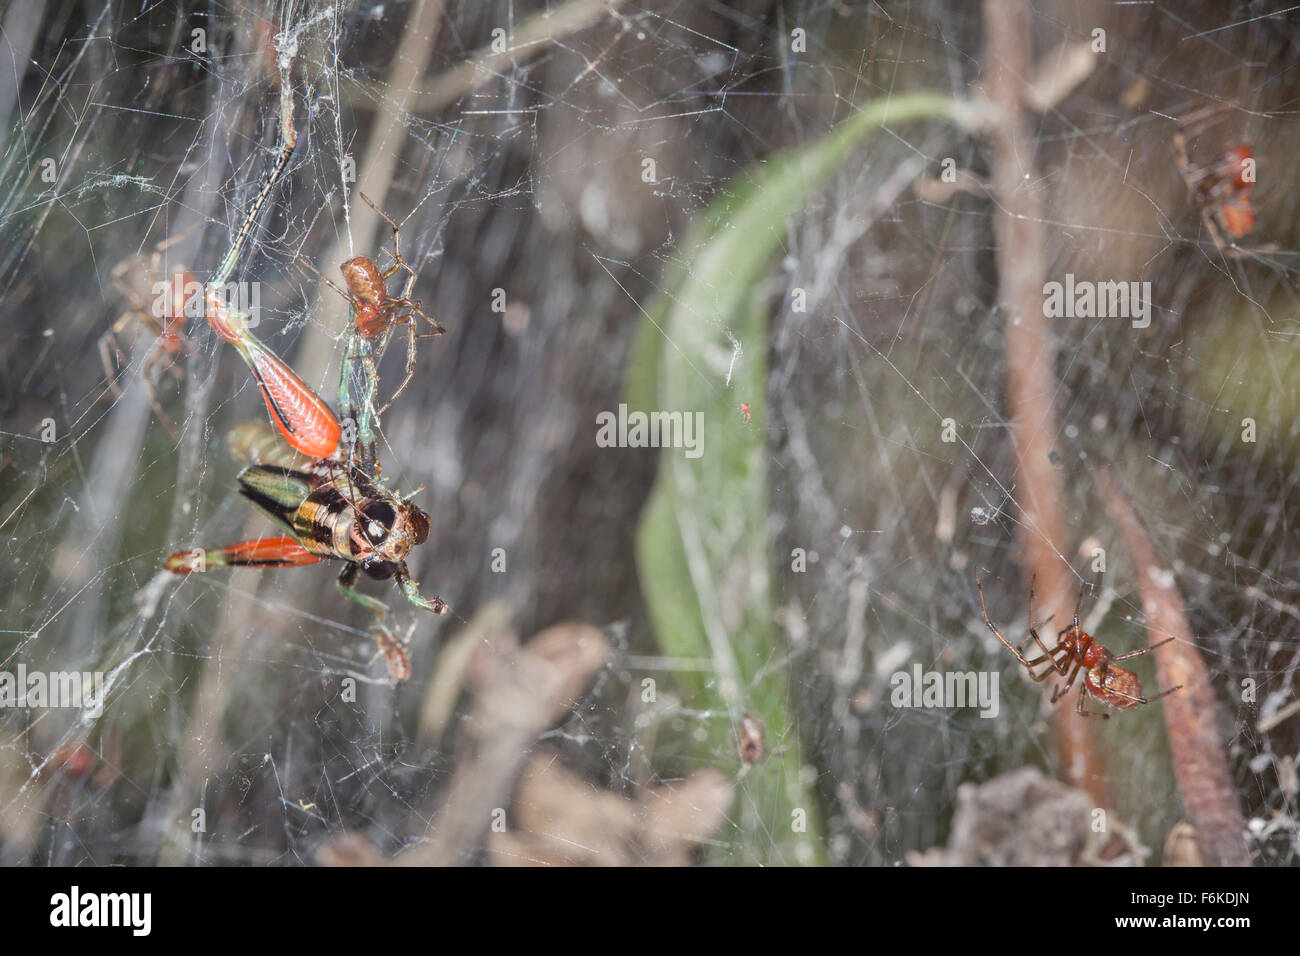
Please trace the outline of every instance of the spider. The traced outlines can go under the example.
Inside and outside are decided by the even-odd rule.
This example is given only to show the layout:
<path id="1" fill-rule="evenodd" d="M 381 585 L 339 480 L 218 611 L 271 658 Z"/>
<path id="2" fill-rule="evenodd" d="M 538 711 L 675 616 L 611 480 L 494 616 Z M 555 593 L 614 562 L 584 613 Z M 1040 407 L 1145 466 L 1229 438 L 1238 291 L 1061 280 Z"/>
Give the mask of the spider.
<path id="1" fill-rule="evenodd" d="M 1053 691 L 1051 702 L 1055 703 L 1070 691 L 1081 671 L 1084 675 L 1076 710 L 1081 716 L 1109 719 L 1109 712 L 1085 710 L 1084 697 L 1089 694 L 1109 707 L 1130 711 L 1180 690 L 1181 684 L 1150 697 L 1143 697 L 1138 677 L 1132 672 L 1117 666 L 1117 662 L 1146 654 L 1173 641 L 1172 637 L 1140 649 L 1116 656 L 1080 627 L 1079 616 L 1083 594 L 1082 585 L 1071 625 L 1058 631 L 1056 646 L 1049 649 L 1038 634 L 1033 622 L 1032 607 L 1035 583 L 1031 580 L 1028 615 L 1029 635 L 1017 646 L 1011 645 L 989 619 L 978 571 L 976 581 L 984 623 L 1001 643 L 1012 652 L 1034 681 L 1041 682 L 1053 673 L 1069 677 Z M 1032 639 L 1044 653 L 1038 657 L 1028 660 L 1023 654 L 1023 647 Z M 1035 673 L 1033 667 L 1043 663 L 1051 665 L 1040 673 Z"/>
<path id="2" fill-rule="evenodd" d="M 1231 146 L 1209 166 L 1196 165 L 1190 158 L 1186 140 L 1187 135 L 1194 136 L 1222 118 L 1222 107 L 1214 107 L 1208 111 L 1202 110 L 1179 122 L 1172 140 L 1176 164 L 1194 204 L 1199 210 L 1207 231 L 1218 250 L 1226 256 L 1238 257 L 1271 250 L 1271 246 L 1248 249 L 1236 245 L 1236 241 L 1242 238 L 1254 228 L 1257 216 L 1252 206 L 1254 153 L 1252 144 L 1245 142 Z"/>
<path id="3" fill-rule="evenodd" d="M 764 726 L 760 720 L 751 713 L 745 713 L 737 725 L 737 753 L 743 764 L 752 765 L 759 763 L 767 755 Z"/>
<path id="4" fill-rule="evenodd" d="M 184 330 L 186 319 L 183 302 L 158 295 L 158 286 L 165 282 L 168 286 L 168 296 L 173 296 L 172 287 L 178 284 L 185 288 L 196 286 L 194 278 L 183 266 L 170 275 L 166 274 L 165 255 L 168 248 L 193 232 L 192 228 L 157 244 L 151 254 L 138 254 L 121 261 L 111 272 L 111 282 L 128 306 L 99 341 L 99 351 L 106 378 L 105 395 L 121 398 L 117 369 L 128 363 L 120 340 L 130 328 L 145 328 L 153 341 L 142 363 L 140 378 L 146 389 L 155 415 L 174 440 L 179 440 L 179 434 L 173 422 L 161 407 L 155 385 L 159 372 L 166 371 L 179 381 L 183 374 L 176 363 L 185 354 L 195 350 Z"/>
<path id="5" fill-rule="evenodd" d="M 393 684 L 409 679 L 410 674 L 409 650 L 411 636 L 414 630 L 414 622 L 405 637 L 394 633 L 381 623 L 375 626 L 374 630 L 377 647 L 376 658 L 381 657 L 385 659 Z"/>
<path id="6" fill-rule="evenodd" d="M 423 311 L 420 302 L 409 297 L 417 276 L 413 268 L 403 260 L 400 251 L 400 228 L 397 222 L 382 211 L 362 192 L 361 199 L 393 229 L 393 252 L 381 249 L 394 260 L 386 271 L 381 271 L 373 259 L 360 255 L 346 261 L 340 266 L 347 288 L 346 292 L 322 274 L 309 261 L 301 263 L 350 303 L 354 311 L 359 351 L 357 356 L 364 364 L 368 382 L 376 382 L 375 358 L 384 351 L 391 331 L 402 322 L 408 327 L 408 357 L 404 379 L 388 401 L 373 411 L 376 417 L 387 410 L 408 385 L 415 372 L 417 339 L 445 334 L 445 329 Z M 386 282 L 400 270 L 407 273 L 406 285 L 400 297 L 389 297 Z M 434 332 L 417 334 L 414 319 L 418 314 L 433 326 Z"/>

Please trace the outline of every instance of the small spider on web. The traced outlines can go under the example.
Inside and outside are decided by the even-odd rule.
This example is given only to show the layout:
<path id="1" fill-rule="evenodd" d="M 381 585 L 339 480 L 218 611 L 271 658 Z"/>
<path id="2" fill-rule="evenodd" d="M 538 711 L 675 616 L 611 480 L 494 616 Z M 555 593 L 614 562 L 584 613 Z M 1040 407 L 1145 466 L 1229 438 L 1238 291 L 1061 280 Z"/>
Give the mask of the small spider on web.
<path id="1" fill-rule="evenodd" d="M 741 766 L 737 775 L 738 780 L 757 768 L 771 758 L 778 758 L 790 749 L 791 744 L 787 739 L 788 731 L 780 736 L 785 742 L 772 749 L 768 748 L 766 729 L 762 721 L 751 712 L 747 712 L 735 723 L 734 730 L 736 746 L 736 756 L 740 759 Z"/>
<path id="2" fill-rule="evenodd" d="M 376 624 L 373 629 L 377 647 L 377 651 L 370 664 L 381 657 L 385 660 L 392 683 L 400 683 L 410 677 L 410 663 L 409 654 L 415 625 L 413 621 L 405 635 L 395 633 L 382 623 Z"/>
<path id="3" fill-rule="evenodd" d="M 1252 201 L 1256 178 L 1256 162 L 1252 144 L 1244 141 L 1230 146 L 1208 165 L 1197 165 L 1190 157 L 1187 141 L 1223 119 L 1225 107 L 1213 106 L 1193 113 L 1178 121 L 1172 140 L 1177 168 L 1215 246 L 1225 257 L 1240 258 L 1276 251 L 1273 244 L 1250 248 L 1235 244 L 1254 228 L 1257 218 Z"/>
<path id="4" fill-rule="evenodd" d="M 342 263 L 340 268 L 347 286 L 346 292 L 325 276 L 310 262 L 302 259 L 300 263 L 346 300 L 354 310 L 359 354 L 348 358 L 361 359 L 369 382 L 377 382 L 378 376 L 375 366 L 375 356 L 383 353 L 397 324 L 406 324 L 408 332 L 408 356 L 404 379 L 387 402 L 373 411 L 376 417 L 386 411 L 401 394 L 414 376 L 417 357 L 417 339 L 445 334 L 445 329 L 422 309 L 420 301 L 409 298 L 418 274 L 400 255 L 400 225 L 362 193 L 360 198 L 391 227 L 393 234 L 393 250 L 381 249 L 393 262 L 385 272 L 369 257 L 357 256 Z M 408 278 L 399 297 L 388 295 L 387 281 L 399 271 L 404 271 Z M 435 331 L 416 334 L 415 315 L 425 319 Z"/>
<path id="5" fill-rule="evenodd" d="M 980 604 L 985 624 L 994 635 L 1016 658 L 1035 682 L 1041 682 L 1054 673 L 1067 679 L 1052 691 L 1051 703 L 1055 703 L 1070 691 L 1082 671 L 1084 677 L 1080 690 L 1076 710 L 1080 716 L 1109 719 L 1109 712 L 1085 710 L 1085 696 L 1092 696 L 1106 705 L 1121 710 L 1130 710 L 1151 703 L 1180 689 L 1180 684 L 1149 697 L 1143 697 L 1137 674 L 1116 665 L 1121 661 L 1149 653 L 1173 641 L 1173 637 L 1122 655 L 1115 655 L 1081 628 L 1079 616 L 1084 588 L 1081 588 L 1071 624 L 1058 632 L 1056 647 L 1048 648 L 1035 629 L 1032 611 L 1035 582 L 1031 580 L 1028 609 L 1028 634 L 1019 645 L 1013 645 L 1004 638 L 988 616 L 978 569 L 975 574 Z M 1044 654 L 1032 659 L 1024 657 L 1023 650 L 1032 639 Z M 1034 667 L 1045 662 L 1050 666 L 1035 674 Z"/>

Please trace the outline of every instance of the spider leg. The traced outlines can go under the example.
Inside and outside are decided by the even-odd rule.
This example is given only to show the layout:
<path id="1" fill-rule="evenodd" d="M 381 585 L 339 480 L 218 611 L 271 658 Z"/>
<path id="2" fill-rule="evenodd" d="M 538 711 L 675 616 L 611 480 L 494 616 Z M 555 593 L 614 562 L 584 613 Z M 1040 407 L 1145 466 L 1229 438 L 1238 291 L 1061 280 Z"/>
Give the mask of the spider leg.
<path id="1" fill-rule="evenodd" d="M 1112 658 L 1113 661 L 1122 661 L 1134 657 L 1149 653 L 1175 640 L 1175 637 L 1170 637 L 1155 644 L 1140 648 Z"/>
<path id="2" fill-rule="evenodd" d="M 1028 620 L 1028 635 L 1017 647 L 1022 650 L 1031 638 L 1046 655 L 1028 663 L 1027 667 L 1047 659 L 1051 660 L 1053 669 L 1063 674 L 1066 670 L 1063 662 L 1059 664 L 1054 660 L 1054 655 L 1060 648 L 1059 633 L 1057 647 L 1050 650 L 1038 634 L 1034 624 L 1032 609 L 1035 592 L 1036 573 L 1031 577 L 1031 581 L 1027 612 Z M 1035 677 L 1036 681 L 1043 677 Z"/>
<path id="3" fill-rule="evenodd" d="M 1080 621 L 1079 617 L 1085 585 L 1081 583 L 1079 595 L 1076 603 L 1076 607 L 1073 616 L 1073 626 L 1076 630 L 1080 630 Z"/>
<path id="4" fill-rule="evenodd" d="M 417 338 L 445 334 L 445 329 L 423 311 L 418 301 L 403 298 L 389 301 L 389 306 L 393 308 L 408 308 L 408 312 L 401 316 L 395 317 L 390 327 L 390 333 L 393 326 L 400 322 L 407 324 L 408 342 L 408 358 L 403 380 L 397 389 L 383 405 L 376 410 L 377 416 L 386 411 L 407 387 L 415 373 L 417 358 Z M 419 315 L 431 324 L 435 330 L 431 333 L 417 334 L 412 316 Z"/>
<path id="5" fill-rule="evenodd" d="M 1196 136 L 1210 127 L 1224 120 L 1228 110 L 1233 108 L 1231 104 L 1221 103 L 1214 103 L 1194 111 L 1177 121 L 1181 133 Z"/>
<path id="6" fill-rule="evenodd" d="M 1025 645 L 1035 638 L 1033 634 L 1027 634 L 1018 646 L 1023 651 Z M 1039 623 L 1044 625 L 1050 622 L 1054 615 L 1049 615 L 1049 616 Z M 1069 629 L 1067 628 L 1061 630 L 1057 635 L 1058 645 L 1060 636 Z"/>
<path id="7" fill-rule="evenodd" d="M 390 252 L 386 247 L 380 246 L 381 253 L 389 256 L 393 261 L 389 268 L 382 273 L 382 278 L 386 281 L 400 270 L 404 269 L 409 272 L 413 271 L 409 267 L 400 257 L 400 252 L 396 251 Z"/>
<path id="8" fill-rule="evenodd" d="M 1086 694 L 1087 686 L 1086 682 L 1080 685 L 1080 689 L 1078 703 L 1076 709 L 1077 713 L 1081 716 L 1102 719 L 1107 721 L 1110 717 L 1110 713 L 1104 711 L 1100 712 L 1085 710 L 1084 705 L 1084 699 Z"/>
<path id="9" fill-rule="evenodd" d="M 412 379 L 415 373 L 417 354 L 415 327 L 413 322 L 407 321 L 408 335 L 408 355 L 405 376 L 398 388 L 384 405 L 376 411 L 376 415 L 381 415 L 387 410 L 404 390 Z"/>
<path id="10" fill-rule="evenodd" d="M 446 330 L 435 320 L 424 312 L 420 301 L 403 297 L 395 299 L 388 299 L 386 305 L 394 310 L 404 309 L 408 310 L 404 315 L 394 317 L 393 324 L 411 321 L 411 316 L 418 315 L 423 318 L 433 326 L 435 332 L 423 334 L 419 337 L 426 337 L 444 334 Z"/>
<path id="11" fill-rule="evenodd" d="M 1208 233 L 1218 252 L 1226 258 L 1236 258 L 1239 254 L 1232 252 L 1236 247 L 1228 243 L 1224 238 L 1214 218 L 1213 211 L 1209 208 L 1203 208 L 1201 212 L 1202 221 Z"/>
<path id="12" fill-rule="evenodd" d="M 359 193 L 361 199 L 379 216 L 390 225 L 394 234 L 394 250 L 392 254 L 394 265 L 384 276 L 385 280 L 395 273 L 397 267 L 403 265 L 400 250 L 400 229 L 399 224 L 375 205 L 364 193 Z"/>
<path id="13" fill-rule="evenodd" d="M 1247 248 L 1225 238 L 1224 233 L 1226 229 L 1220 223 L 1220 219 L 1224 214 L 1221 207 L 1210 208 L 1202 209 L 1202 217 L 1207 229 L 1219 252 L 1227 259 L 1241 259 L 1257 257 L 1277 250 L 1277 244 L 1271 243 Z"/>
<path id="14" fill-rule="evenodd" d="M 357 305 L 354 298 L 349 292 L 345 291 L 324 275 L 312 264 L 305 259 L 299 259 L 298 262 L 304 267 L 312 272 L 321 280 L 347 301 L 355 309 Z"/>
<path id="15" fill-rule="evenodd" d="M 166 356 L 166 352 L 155 345 L 146 357 L 141 369 L 140 380 L 147 392 L 154 414 L 174 441 L 180 442 L 180 434 L 172 420 L 163 409 L 159 401 L 153 371 Z M 174 377 L 178 382 L 184 377 L 173 363 L 166 367 L 174 373 Z"/>
<path id="16" fill-rule="evenodd" d="M 122 375 L 130 375 L 127 357 L 121 348 L 118 336 L 123 330 L 128 319 L 142 318 L 147 324 L 151 316 L 144 312 L 128 312 L 108 331 L 99 339 L 99 350 L 106 377 L 105 388 L 95 400 L 99 400 L 111 394 L 115 400 L 123 396 L 118 381 L 119 376 L 112 367 L 114 357 L 122 370 Z M 161 357 L 155 343 L 146 357 L 138 377 L 146 390 L 153 413 L 174 441 L 180 441 L 179 431 L 160 404 L 157 393 L 148 373 Z"/>
<path id="17" fill-rule="evenodd" d="M 1180 129 L 1172 135 L 1172 143 L 1175 155 L 1175 161 L 1189 189 L 1194 191 L 1196 185 L 1204 176 L 1192 166 L 1187 149 L 1185 136 Z"/>
<path id="18" fill-rule="evenodd" d="M 1019 650 L 1009 643 L 992 623 L 987 613 L 983 592 L 978 570 L 976 569 L 975 574 L 977 586 L 977 591 L 979 598 L 984 622 L 988 628 L 1003 645 L 1014 654 L 1018 661 L 1023 665 L 1027 664 L 1026 660 Z"/>
<path id="19" fill-rule="evenodd" d="M 408 277 L 402 291 L 401 299 L 409 300 L 411 292 L 418 278 L 418 276 L 414 269 L 408 264 L 404 262 L 395 263 L 407 273 Z"/>
<path id="20" fill-rule="evenodd" d="M 386 279 L 400 268 L 408 274 L 408 279 L 400 297 L 389 299 L 386 304 L 395 310 L 402 308 L 408 309 L 410 313 L 419 315 L 431 324 L 435 331 L 424 336 L 444 334 L 445 330 L 439 323 L 422 310 L 420 301 L 411 299 L 410 294 L 418 275 L 410 265 L 395 256 L 394 266 L 384 275 Z M 409 314 L 405 317 L 394 321 L 409 321 Z"/>
<path id="21" fill-rule="evenodd" d="M 141 366 L 141 375 L 145 380 L 156 383 L 164 371 L 171 373 L 179 380 L 184 375 L 176 367 L 174 358 L 162 344 L 160 340 L 156 340 L 154 344 L 149 350 Z"/>
<path id="22" fill-rule="evenodd" d="M 1054 704 L 1069 692 L 1077 678 L 1081 668 L 1081 662 L 1076 661 L 1073 668 L 1064 684 L 1057 687 L 1053 692 L 1050 702 Z"/>
<path id="23" fill-rule="evenodd" d="M 987 613 L 978 568 L 975 573 L 980 604 L 985 624 L 994 635 L 1007 649 L 1013 653 L 1020 664 L 1028 669 L 1031 677 L 1038 681 L 1042 679 L 1034 675 L 1030 663 L 1018 649 L 1005 639 L 991 621 Z M 1046 646 L 1042 650 L 1047 651 Z"/>
<path id="24" fill-rule="evenodd" d="M 181 436 L 174 423 L 162 408 L 158 400 L 156 391 L 152 383 L 145 378 L 142 382 L 148 393 L 150 403 L 155 415 L 173 440 L 179 442 Z"/>
<path id="25" fill-rule="evenodd" d="M 1043 648 L 1049 652 L 1042 656 L 1024 662 L 1026 667 L 1030 669 L 1030 677 L 1039 683 L 1053 673 L 1064 674 L 1068 664 L 1069 658 L 1068 654 L 1061 658 L 1059 662 L 1055 659 L 1055 654 L 1062 649 L 1059 644 L 1051 649 Z M 1032 668 L 1045 661 L 1049 662 L 1053 666 L 1035 675 Z"/>
<path id="26" fill-rule="evenodd" d="M 114 358 L 116 358 L 118 367 L 126 366 L 126 359 L 118 340 L 119 327 L 115 326 L 106 333 L 99 339 L 99 349 L 102 363 L 106 378 L 106 386 L 105 391 L 112 394 L 114 398 L 120 399 L 121 392 L 117 382 L 118 374 L 114 367 Z"/>
<path id="27" fill-rule="evenodd" d="M 1150 697 L 1135 697 L 1116 690 L 1111 689 L 1108 691 L 1118 697 L 1134 702 L 1135 706 L 1148 704 L 1161 698 L 1169 695 L 1182 688 L 1183 685 L 1178 685 Z"/>

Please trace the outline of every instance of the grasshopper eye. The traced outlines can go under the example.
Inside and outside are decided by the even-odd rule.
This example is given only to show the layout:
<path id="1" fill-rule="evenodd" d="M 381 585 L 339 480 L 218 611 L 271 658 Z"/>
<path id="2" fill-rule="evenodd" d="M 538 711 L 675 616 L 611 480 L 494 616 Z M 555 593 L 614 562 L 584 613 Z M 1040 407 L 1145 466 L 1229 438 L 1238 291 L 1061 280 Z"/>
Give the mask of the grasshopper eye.
<path id="1" fill-rule="evenodd" d="M 408 520 L 410 524 L 417 544 L 422 544 L 427 540 L 430 530 L 430 519 L 424 511 L 413 505 L 408 505 Z"/>
<path id="2" fill-rule="evenodd" d="M 372 501 L 362 509 L 362 517 L 364 524 L 364 532 L 367 538 L 374 544 L 380 544 L 388 537 L 397 515 L 391 505 L 383 501 Z"/>

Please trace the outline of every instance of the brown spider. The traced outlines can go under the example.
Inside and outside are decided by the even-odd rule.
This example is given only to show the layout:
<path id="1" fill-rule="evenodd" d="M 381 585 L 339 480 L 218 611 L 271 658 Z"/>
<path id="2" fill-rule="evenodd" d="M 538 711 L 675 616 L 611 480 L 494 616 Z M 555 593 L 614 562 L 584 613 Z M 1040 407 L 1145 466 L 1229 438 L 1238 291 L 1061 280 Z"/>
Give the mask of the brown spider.
<path id="1" fill-rule="evenodd" d="M 1084 710 L 1084 697 L 1089 694 L 1108 706 L 1123 710 L 1131 710 L 1159 699 L 1181 689 L 1181 684 L 1150 697 L 1143 697 L 1139 681 L 1134 673 L 1118 666 L 1117 662 L 1148 653 L 1172 641 L 1173 637 L 1140 649 L 1116 656 L 1080 628 L 1079 615 L 1083 593 L 1082 585 L 1071 625 L 1058 632 L 1056 646 L 1048 649 L 1034 627 L 1032 612 L 1034 589 L 1031 579 L 1028 616 L 1029 633 L 1019 646 L 1012 646 L 1001 634 L 988 617 L 978 570 L 976 569 L 976 583 L 985 624 L 999 641 L 1014 654 L 1033 680 L 1040 682 L 1053 673 L 1068 676 L 1063 684 L 1054 689 L 1050 702 L 1055 703 L 1069 692 L 1080 672 L 1084 673 L 1076 710 L 1082 716 L 1109 719 L 1110 713 Z M 1044 654 L 1031 660 L 1024 657 L 1022 650 L 1032 638 Z M 1032 668 L 1046 661 L 1050 666 L 1037 675 Z"/>
<path id="2" fill-rule="evenodd" d="M 1274 250 L 1270 245 L 1248 250 L 1235 244 L 1252 230 L 1257 221 L 1252 201 L 1255 180 L 1253 175 L 1254 151 L 1251 143 L 1243 142 L 1230 147 L 1210 165 L 1200 166 L 1191 161 L 1187 145 L 1187 136 L 1194 136 L 1222 118 L 1223 108 L 1218 106 L 1197 112 L 1178 122 L 1172 141 L 1177 166 L 1194 204 L 1199 210 L 1206 229 L 1219 252 L 1227 257 L 1240 257 Z"/>
<path id="3" fill-rule="evenodd" d="M 121 398 L 117 369 L 128 364 L 120 338 L 130 329 L 144 327 L 152 338 L 152 344 L 142 363 L 139 376 L 147 391 L 155 415 L 174 440 L 179 440 L 179 434 L 173 422 L 161 407 L 154 383 L 159 371 L 166 371 L 178 380 L 184 375 L 176 363 L 181 356 L 195 349 L 184 331 L 186 320 L 184 300 L 175 301 L 171 288 L 178 284 L 186 290 L 198 284 L 183 266 L 169 274 L 165 270 L 165 252 L 174 243 L 185 238 L 195 230 L 190 228 L 157 244 L 151 254 L 134 255 L 117 264 L 111 272 L 111 282 L 128 306 L 99 341 L 99 351 L 106 378 L 106 386 L 103 394 Z M 168 282 L 170 299 L 160 298 L 156 289 L 160 282 Z"/>
<path id="4" fill-rule="evenodd" d="M 410 677 L 409 649 L 411 636 L 414 629 L 414 621 L 410 630 L 404 637 L 389 630 L 381 621 L 374 628 L 377 647 L 375 658 L 382 656 L 385 660 L 394 685 Z"/>
<path id="5" fill-rule="evenodd" d="M 392 227 L 394 241 L 394 250 L 380 249 L 394 261 L 387 271 L 381 271 L 373 260 L 365 256 L 358 256 L 343 262 L 340 268 L 348 288 L 345 292 L 306 261 L 302 263 L 348 301 L 354 311 L 356 328 L 367 348 L 360 356 L 372 381 L 377 381 L 374 356 L 382 354 L 394 327 L 404 322 L 408 329 L 408 356 L 405 378 L 387 402 L 375 410 L 376 416 L 386 411 L 407 386 L 414 376 L 417 353 L 417 339 L 444 334 L 446 330 L 422 310 L 420 302 L 409 297 L 417 277 L 416 272 L 400 256 L 400 226 L 362 193 L 360 197 L 378 215 Z M 400 297 L 389 297 L 386 282 L 401 269 L 409 275 Z M 434 332 L 417 334 L 414 319 L 418 315 L 433 325 Z"/>
<path id="6" fill-rule="evenodd" d="M 745 713 L 737 725 L 737 753 L 743 764 L 752 765 L 759 763 L 767 754 L 764 727 L 761 721 L 751 713 Z"/>

